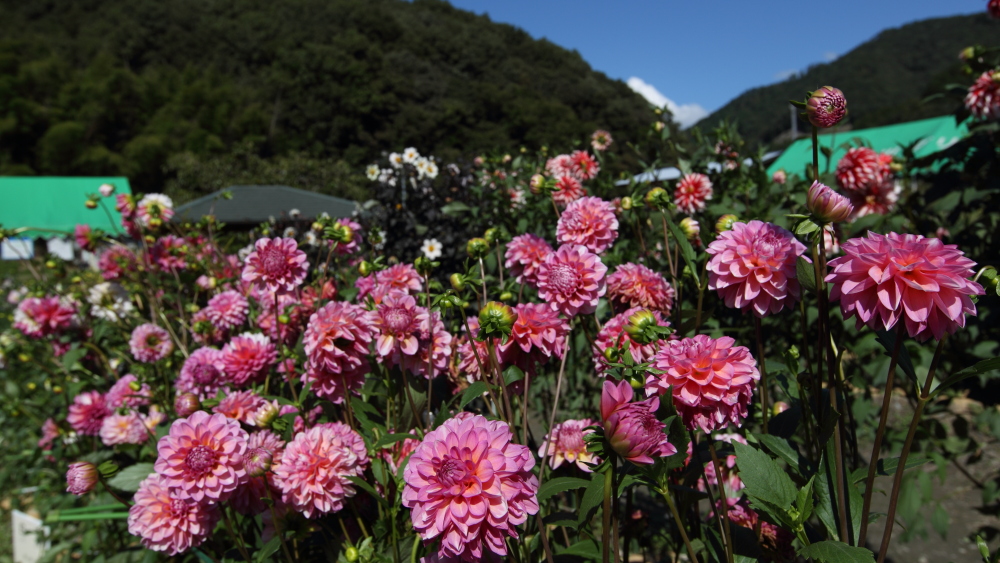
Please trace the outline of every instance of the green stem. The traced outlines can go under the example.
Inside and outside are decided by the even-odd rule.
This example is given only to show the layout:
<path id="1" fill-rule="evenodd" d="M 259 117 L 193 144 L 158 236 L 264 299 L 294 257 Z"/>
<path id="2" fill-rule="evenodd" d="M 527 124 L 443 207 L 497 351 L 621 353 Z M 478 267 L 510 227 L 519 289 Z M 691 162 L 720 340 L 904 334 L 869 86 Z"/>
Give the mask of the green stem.
<path id="1" fill-rule="evenodd" d="M 83 514 L 71 514 L 67 515 L 56 512 L 52 512 L 46 519 L 47 522 L 89 521 L 95 520 L 128 519 L 129 512 L 103 512 Z"/>
<path id="2" fill-rule="evenodd" d="M 690 559 L 692 563 L 699 563 L 693 547 L 687 534 L 686 529 L 675 504 L 670 494 L 668 487 L 662 486 L 659 491 L 665 500 L 672 514 L 684 543 Z"/>
<path id="3" fill-rule="evenodd" d="M 819 151 L 818 142 L 818 129 L 816 126 L 812 126 L 812 145 L 813 167 L 813 178 L 815 181 L 819 181 L 818 162 L 818 155 Z"/>
<path id="4" fill-rule="evenodd" d="M 265 487 L 265 493 L 270 502 L 268 504 L 273 524 L 275 529 L 275 533 L 279 538 L 285 558 L 288 563 L 293 563 L 294 561 L 279 524 L 279 520 L 276 512 L 274 508 L 274 500 L 271 493 L 269 485 Z"/>
<path id="5" fill-rule="evenodd" d="M 609 467 L 605 472 L 603 507 L 602 546 L 602 559 L 603 563 L 611 563 L 610 550 L 611 546 L 610 535 L 611 534 L 612 518 L 611 502 L 614 486 L 614 468 L 616 461 L 613 455 L 609 460 Z"/>
<path id="6" fill-rule="evenodd" d="M 765 355 L 762 342 L 762 330 L 760 317 L 754 315 L 757 350 L 757 358 L 759 363 L 761 396 L 762 418 L 763 433 L 768 435 L 768 419 L 770 407 L 768 393 L 769 393 L 768 384 Z"/>
<path id="7" fill-rule="evenodd" d="M 228 510 L 223 505 L 220 509 L 225 525 L 230 535 L 237 543 L 238 550 L 248 563 L 252 561 L 246 549 L 243 539 L 242 534 L 236 532 L 234 526 L 233 526 L 228 514 Z"/>
<path id="8" fill-rule="evenodd" d="M 730 520 L 728 516 L 728 504 L 721 465 L 717 456 L 711 436 L 708 442 L 708 446 L 714 467 L 715 471 L 722 509 L 721 513 L 724 524 L 722 531 L 725 539 L 728 563 L 734 563 L 734 557 L 732 539 L 732 534 Z M 706 478 L 706 488 L 708 488 L 707 476 Z M 717 507 L 715 512 L 720 513 Z"/>

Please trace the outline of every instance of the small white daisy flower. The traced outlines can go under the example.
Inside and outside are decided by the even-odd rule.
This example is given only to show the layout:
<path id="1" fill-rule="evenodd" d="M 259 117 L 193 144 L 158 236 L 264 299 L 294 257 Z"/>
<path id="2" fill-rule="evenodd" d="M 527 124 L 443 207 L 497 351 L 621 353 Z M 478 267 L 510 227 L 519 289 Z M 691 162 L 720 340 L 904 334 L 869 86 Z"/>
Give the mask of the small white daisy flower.
<path id="1" fill-rule="evenodd" d="M 442 244 L 436 239 L 425 239 L 421 248 L 421 250 L 426 258 L 430 260 L 435 260 L 441 257 L 442 253 Z"/>

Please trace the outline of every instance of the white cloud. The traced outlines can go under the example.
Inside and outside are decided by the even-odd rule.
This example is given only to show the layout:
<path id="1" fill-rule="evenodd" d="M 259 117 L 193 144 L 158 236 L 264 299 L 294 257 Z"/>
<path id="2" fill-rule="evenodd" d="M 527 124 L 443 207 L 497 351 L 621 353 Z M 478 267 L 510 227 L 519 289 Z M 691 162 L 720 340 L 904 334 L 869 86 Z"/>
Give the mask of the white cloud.
<path id="1" fill-rule="evenodd" d="M 682 129 L 689 127 L 708 115 L 708 111 L 698 104 L 688 104 L 680 105 L 665 96 L 654 86 L 637 77 L 630 77 L 626 82 L 631 89 L 642 96 L 650 103 L 657 107 L 667 107 Z"/>
<path id="2" fill-rule="evenodd" d="M 823 58 L 825 62 L 831 62 L 837 59 L 839 56 L 838 54 L 834 52 L 828 51 L 823 54 Z"/>
<path id="3" fill-rule="evenodd" d="M 791 70 L 787 70 L 781 71 L 775 74 L 774 77 L 780 80 L 786 80 L 796 75 L 798 71 L 793 69 Z"/>

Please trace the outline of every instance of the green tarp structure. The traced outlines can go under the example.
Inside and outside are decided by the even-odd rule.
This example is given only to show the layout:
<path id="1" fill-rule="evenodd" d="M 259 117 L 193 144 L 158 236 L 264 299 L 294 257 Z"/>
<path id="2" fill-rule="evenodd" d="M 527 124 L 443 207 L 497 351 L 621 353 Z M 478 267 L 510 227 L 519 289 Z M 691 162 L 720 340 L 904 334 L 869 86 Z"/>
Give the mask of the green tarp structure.
<path id="1" fill-rule="evenodd" d="M 861 139 L 874 150 L 894 155 L 900 154 L 903 146 L 916 142 L 915 156 L 920 157 L 945 149 L 956 143 L 969 133 L 965 124 L 957 125 L 953 116 L 944 116 L 881 127 L 848 131 L 819 135 L 818 139 L 821 147 L 828 147 L 834 150 L 829 162 L 829 170 L 833 171 L 847 149 L 840 146 L 850 142 L 856 147 L 855 139 Z M 779 169 L 806 177 L 806 166 L 812 163 L 812 144 L 810 136 L 793 142 L 768 168 L 768 173 L 772 174 Z M 827 159 L 820 151 L 819 164 L 821 172 L 827 172 Z"/>
<path id="2" fill-rule="evenodd" d="M 86 224 L 112 234 L 120 233 L 120 214 L 116 211 L 114 197 L 100 198 L 98 188 L 105 183 L 114 185 L 117 193 L 132 193 L 128 179 L 124 177 L 0 177 L 0 225 L 5 229 L 32 227 L 46 230 L 21 232 L 17 237 L 48 238 L 71 235 L 77 224 Z M 85 205 L 88 198 L 96 193 L 105 208 L 88 209 Z"/>

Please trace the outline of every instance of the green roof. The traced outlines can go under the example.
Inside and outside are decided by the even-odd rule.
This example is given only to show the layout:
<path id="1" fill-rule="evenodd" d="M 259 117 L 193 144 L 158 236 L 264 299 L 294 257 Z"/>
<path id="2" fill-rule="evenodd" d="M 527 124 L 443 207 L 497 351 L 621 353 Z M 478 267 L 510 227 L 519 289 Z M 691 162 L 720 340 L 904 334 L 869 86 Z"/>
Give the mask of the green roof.
<path id="1" fill-rule="evenodd" d="M 829 167 L 830 171 L 834 170 L 841 157 L 846 153 L 847 149 L 840 146 L 855 139 L 861 139 L 874 150 L 894 155 L 901 153 L 901 147 L 916 142 L 915 157 L 922 157 L 947 148 L 960 140 L 969 133 L 965 124 L 957 125 L 953 116 L 945 116 L 881 127 L 825 134 L 818 136 L 820 146 L 833 149 Z M 812 163 L 812 149 L 811 138 L 807 137 L 793 142 L 770 166 L 767 171 L 770 174 L 780 169 L 806 177 L 806 166 Z M 827 172 L 827 159 L 820 151 L 819 164 L 821 172 Z"/>
<path id="2" fill-rule="evenodd" d="M 29 227 L 45 230 L 39 231 L 27 231 L 17 236 L 50 238 L 64 234 L 71 235 L 77 224 L 87 224 L 113 234 L 120 232 L 120 215 L 115 209 L 114 198 L 100 198 L 107 212 L 101 209 L 87 209 L 85 204 L 90 195 L 97 194 L 99 186 L 106 183 L 114 185 L 117 193 L 132 193 L 128 179 L 124 177 L 0 177 L 0 224 L 5 230 Z"/>

